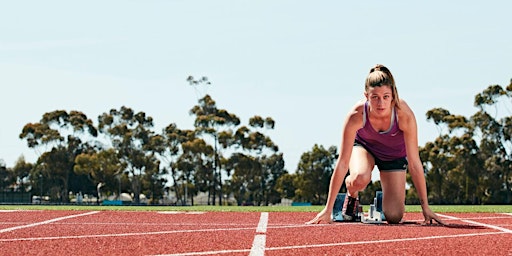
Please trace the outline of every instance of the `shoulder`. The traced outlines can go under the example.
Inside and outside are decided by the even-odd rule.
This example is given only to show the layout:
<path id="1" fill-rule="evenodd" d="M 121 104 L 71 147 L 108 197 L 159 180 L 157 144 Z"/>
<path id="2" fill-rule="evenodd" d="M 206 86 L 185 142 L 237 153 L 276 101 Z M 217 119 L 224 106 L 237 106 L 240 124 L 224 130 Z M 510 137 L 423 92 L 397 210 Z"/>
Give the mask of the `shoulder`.
<path id="1" fill-rule="evenodd" d="M 401 99 L 400 102 L 400 106 L 396 108 L 397 114 L 399 117 L 399 118 L 403 117 L 402 118 L 406 119 L 411 117 L 415 115 L 414 114 L 412 110 L 405 100 Z"/>
<path id="2" fill-rule="evenodd" d="M 362 116 L 364 111 L 366 100 L 359 100 L 359 101 L 355 103 L 352 107 L 349 112 L 349 116 L 354 116 L 354 117 L 358 116 L 362 118 Z"/>
<path id="3" fill-rule="evenodd" d="M 363 121 L 363 116 L 365 105 L 366 100 L 360 100 L 354 104 L 347 115 L 347 125 L 361 126 L 361 125 Z"/>
<path id="4" fill-rule="evenodd" d="M 410 107 L 405 100 L 401 99 L 400 102 L 400 107 L 396 109 L 399 122 L 401 128 L 409 127 L 412 125 L 416 126 L 416 121 L 415 116 L 413 111 Z"/>

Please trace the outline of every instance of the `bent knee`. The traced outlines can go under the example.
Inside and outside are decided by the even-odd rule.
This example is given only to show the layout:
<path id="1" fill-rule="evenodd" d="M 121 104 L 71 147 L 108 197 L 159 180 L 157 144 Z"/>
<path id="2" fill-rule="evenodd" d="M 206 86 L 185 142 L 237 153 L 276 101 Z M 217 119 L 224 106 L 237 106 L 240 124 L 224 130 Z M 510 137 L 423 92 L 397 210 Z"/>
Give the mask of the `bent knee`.
<path id="1" fill-rule="evenodd" d="M 346 178 L 346 182 L 347 184 L 361 189 L 364 188 L 370 183 L 371 179 L 371 175 L 361 174 L 351 174 Z"/>
<path id="2" fill-rule="evenodd" d="M 396 211 L 394 212 L 384 212 L 384 217 L 385 215 L 386 221 L 390 224 L 396 224 L 400 223 L 403 217 L 404 213 L 401 211 Z"/>

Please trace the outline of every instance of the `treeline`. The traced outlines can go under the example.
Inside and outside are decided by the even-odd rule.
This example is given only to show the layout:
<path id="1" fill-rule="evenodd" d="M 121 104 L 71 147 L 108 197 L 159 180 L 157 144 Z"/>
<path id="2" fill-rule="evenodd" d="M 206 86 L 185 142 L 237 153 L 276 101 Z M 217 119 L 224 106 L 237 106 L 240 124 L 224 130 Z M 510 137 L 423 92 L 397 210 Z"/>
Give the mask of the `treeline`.
<path id="1" fill-rule="evenodd" d="M 41 153 L 35 163 L 28 163 L 21 157 L 12 168 L 0 161 L 0 191 L 23 192 L 49 196 L 52 202 L 65 203 L 70 202 L 70 195 L 79 192 L 104 196 L 118 195 L 122 193 L 134 194 L 134 203 L 139 203 L 141 194 L 145 195 L 151 204 L 161 204 L 164 196 L 170 193 L 175 194 L 179 204 L 194 203 L 193 199 L 200 191 L 208 194 L 208 205 L 223 205 L 226 199 L 234 197 L 239 205 L 246 203 L 258 205 L 277 204 L 284 198 L 316 204 L 325 204 L 330 179 L 338 154 L 336 146 L 314 145 L 310 151 L 303 153 L 295 171 L 291 173 L 286 170 L 283 154 L 268 135 L 268 131 L 274 128 L 276 122 L 270 117 L 252 116 L 244 126 L 235 114 L 217 107 L 216 102 L 206 94 L 189 112 L 195 117 L 193 130 L 180 129 L 173 122 L 158 132 L 154 131 L 152 117 L 124 106 L 119 109 L 113 109 L 100 115 L 96 124 L 82 112 L 61 110 L 45 113 L 39 122 L 26 124 L 19 137 L 27 142 L 27 146 Z M 512 83 L 505 88 L 495 84 L 476 95 L 474 104 L 479 110 L 469 118 L 451 114 L 448 110 L 436 108 L 426 112 L 427 119 L 433 121 L 439 129 L 439 137 L 420 148 L 420 155 L 424 165 L 430 203 L 435 204 L 508 204 L 512 202 L 512 116 L 510 112 L 512 93 Z M 360 195 L 362 203 L 370 203 L 376 190 L 380 190 L 380 181 L 375 181 Z M 418 203 L 415 189 L 407 189 L 407 203 Z M 499 113 L 503 109 L 509 113 Z M 409 176 L 408 183 L 412 184 Z"/>

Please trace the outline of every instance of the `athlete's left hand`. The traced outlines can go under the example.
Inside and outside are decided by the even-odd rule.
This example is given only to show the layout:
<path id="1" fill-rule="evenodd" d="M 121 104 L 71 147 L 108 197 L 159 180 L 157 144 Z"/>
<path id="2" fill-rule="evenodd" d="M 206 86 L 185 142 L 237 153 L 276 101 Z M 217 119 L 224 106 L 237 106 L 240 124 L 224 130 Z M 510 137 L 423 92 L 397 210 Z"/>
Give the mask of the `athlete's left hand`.
<path id="1" fill-rule="evenodd" d="M 436 214 L 427 206 L 428 207 L 423 208 L 422 212 L 425 219 L 423 223 L 421 224 L 425 225 L 429 225 L 432 224 L 432 220 L 434 220 L 438 223 L 442 225 L 445 225 L 444 221 L 442 221 L 440 217 Z"/>

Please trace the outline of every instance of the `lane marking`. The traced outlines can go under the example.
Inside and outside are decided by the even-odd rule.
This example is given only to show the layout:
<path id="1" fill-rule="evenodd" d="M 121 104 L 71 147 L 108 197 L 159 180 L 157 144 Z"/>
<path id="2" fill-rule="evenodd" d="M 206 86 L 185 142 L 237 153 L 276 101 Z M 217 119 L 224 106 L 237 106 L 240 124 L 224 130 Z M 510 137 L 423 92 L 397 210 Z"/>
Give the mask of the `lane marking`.
<path id="1" fill-rule="evenodd" d="M 267 212 L 262 212 L 260 218 L 260 220 L 257 227 L 256 232 L 259 233 L 265 233 L 267 229 L 268 220 L 269 216 L 269 213 Z"/>
<path id="2" fill-rule="evenodd" d="M 96 238 L 113 237 L 118 237 L 141 236 L 155 235 L 170 234 L 186 233 L 207 232 L 230 231 L 235 231 L 254 230 L 254 226 L 249 228 L 223 228 L 209 229 L 187 230 L 177 230 L 165 231 L 145 232 L 123 233 L 102 234 L 86 235 L 65 236 L 47 237 L 32 237 L 20 238 L 0 239 L 0 242 L 27 241 L 51 240 L 68 239 Z"/>
<path id="3" fill-rule="evenodd" d="M 197 211 L 160 211 L 157 213 L 162 214 L 185 214 L 194 215 L 205 214 L 205 212 Z"/>
<path id="4" fill-rule="evenodd" d="M 504 234 L 504 232 L 487 232 L 485 233 L 459 234 L 457 235 L 432 236 L 424 237 L 416 237 L 395 239 L 381 240 L 358 241 L 354 242 L 333 243 L 325 244 L 313 244 L 293 246 L 273 247 L 267 247 L 266 250 L 279 250 L 300 249 L 305 249 L 315 247 L 334 247 L 352 245 L 378 244 L 381 243 L 390 243 L 410 241 L 426 240 L 439 239 L 453 238 L 466 237 L 480 236 L 491 235 Z"/>
<path id="5" fill-rule="evenodd" d="M 267 230 L 268 221 L 269 217 L 269 213 L 267 212 L 262 212 L 260 216 L 260 219 L 258 225 L 256 229 L 256 235 L 254 238 L 252 246 L 249 255 L 252 256 L 262 256 L 265 254 L 266 236 L 265 234 Z"/>
<path id="6" fill-rule="evenodd" d="M 332 243 L 324 244 L 312 244 L 291 246 L 273 247 L 266 247 L 265 250 L 277 251 L 281 250 L 304 249 L 314 248 L 329 247 L 337 247 L 355 245 L 377 244 L 382 243 L 391 243 L 411 241 L 425 240 L 440 239 L 452 238 L 469 237 L 477 236 L 496 235 L 504 234 L 506 232 L 488 232 L 484 233 L 462 234 L 454 235 L 436 236 L 420 237 L 402 238 L 398 239 L 378 240 L 359 241 L 353 242 Z M 205 255 L 212 255 L 229 253 L 244 252 L 249 250 L 221 250 L 219 251 L 213 251 L 193 252 L 174 254 L 163 254 L 158 256 L 182 256 Z"/>
<path id="7" fill-rule="evenodd" d="M 255 236 L 252 247 L 249 254 L 251 256 L 261 256 L 265 254 L 266 235 L 262 234 L 260 234 Z"/>
<path id="8" fill-rule="evenodd" d="M 269 216 L 269 212 L 262 212 L 260 215 L 260 219 L 256 229 L 256 234 L 254 238 L 252 246 L 250 250 L 229 250 L 211 251 L 197 252 L 193 252 L 174 254 L 162 254 L 158 256 L 182 256 L 205 255 L 219 254 L 232 253 L 238 253 L 245 252 L 249 251 L 249 256 L 262 256 L 265 254 L 266 238 L 265 234 L 267 230 Z"/>
<path id="9" fill-rule="evenodd" d="M 9 232 L 14 230 L 32 227 L 43 225 L 67 219 L 85 216 L 98 213 L 100 211 L 95 211 L 91 212 L 88 212 L 80 214 L 73 215 L 61 217 L 44 221 L 25 225 L 10 227 L 11 228 L 0 229 L 0 233 L 2 233 Z"/>
<path id="10" fill-rule="evenodd" d="M 241 249 L 239 250 L 224 250 L 214 251 L 194 252 L 183 253 L 171 254 L 164 254 L 152 255 L 155 256 L 187 256 L 206 255 L 214 255 L 223 254 L 242 253 L 251 251 L 248 249 Z"/>
<path id="11" fill-rule="evenodd" d="M 418 237 L 394 239 L 382 240 L 359 241 L 355 242 L 334 243 L 328 244 L 313 244 L 292 246 L 272 247 L 265 248 L 265 244 L 263 247 L 255 247 L 256 241 L 258 239 L 263 239 L 265 235 L 256 235 L 250 254 L 251 255 L 259 249 L 263 248 L 263 251 L 258 252 L 262 254 L 253 254 L 256 255 L 264 255 L 264 250 L 270 250 L 274 251 L 296 249 L 305 249 L 315 247 L 319 248 L 322 247 L 335 247 L 353 245 L 375 244 L 382 243 L 392 243 L 410 241 L 440 239 L 451 238 L 468 237 L 494 235 L 508 233 L 508 230 L 504 231 L 499 227 L 490 225 L 492 229 L 498 228 L 501 232 L 490 232 L 480 233 L 462 234 L 438 236 Z M 192 252 L 176 254 L 165 254 L 165 256 L 177 256 L 210 255 L 245 252 L 247 250 L 222 250 L 218 251 L 214 251 Z M 262 212 L 257 230 L 266 230 L 268 221 L 268 213 L 265 217 Z M 290 228 L 309 227 L 312 225 L 285 225 L 273 226 L 270 228 Z M 325 224 L 323 225 L 316 225 L 319 226 L 327 226 L 333 224 Z M 456 218 L 449 216 L 442 216 L 446 218 Z M 474 224 L 482 225 L 482 223 L 475 222 Z M 265 241 L 260 241 L 257 243 L 261 243 Z M 263 236 L 258 238 L 258 236 Z"/>
<path id="12" fill-rule="evenodd" d="M 439 216 L 453 220 L 457 220 L 468 223 L 489 228 L 501 231 L 512 234 L 512 230 L 508 229 L 498 226 L 487 224 L 470 220 L 458 218 L 459 217 L 455 217 L 442 214 L 436 214 Z"/>

